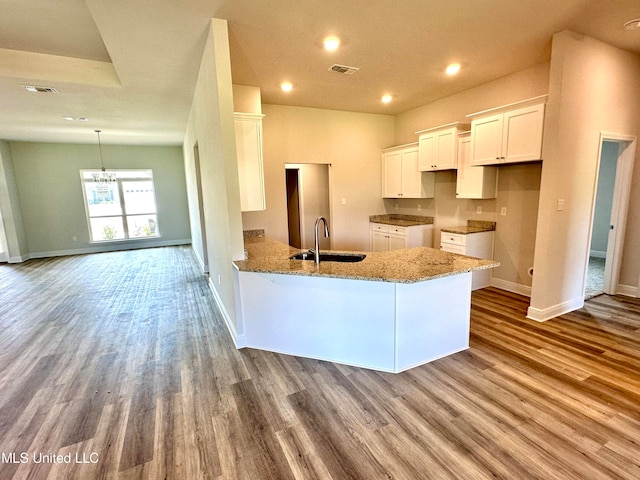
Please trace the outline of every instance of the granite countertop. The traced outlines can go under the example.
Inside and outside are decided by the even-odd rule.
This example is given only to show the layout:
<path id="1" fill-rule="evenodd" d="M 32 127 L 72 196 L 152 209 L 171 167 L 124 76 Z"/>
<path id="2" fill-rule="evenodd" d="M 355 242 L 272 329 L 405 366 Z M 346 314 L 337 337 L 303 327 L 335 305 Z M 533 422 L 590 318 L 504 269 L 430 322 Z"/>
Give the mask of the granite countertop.
<path id="1" fill-rule="evenodd" d="M 430 216 L 424 216 L 400 214 L 381 214 L 377 215 L 371 215 L 368 220 L 372 223 L 377 223 L 384 224 L 407 227 L 421 225 L 430 225 L 434 223 L 434 218 Z"/>
<path id="2" fill-rule="evenodd" d="M 450 233 L 463 234 L 463 235 L 482 232 L 495 231 L 496 227 L 496 223 L 494 222 L 473 220 L 468 220 L 467 224 L 466 226 L 450 227 L 445 227 L 441 228 L 441 231 Z"/>
<path id="3" fill-rule="evenodd" d="M 264 237 L 245 237 L 245 247 L 249 257 L 245 260 L 233 262 L 239 271 L 309 276 L 316 276 L 347 279 L 401 283 L 413 283 L 457 274 L 470 271 L 496 267 L 500 264 L 492 260 L 484 260 L 447 252 L 432 248 L 422 247 L 384 252 L 357 252 L 366 254 L 366 258 L 359 263 L 323 262 L 317 268 L 313 261 L 305 260 L 290 260 L 288 256 L 301 251 L 283 243 Z M 332 251 L 332 253 L 356 253 Z"/>

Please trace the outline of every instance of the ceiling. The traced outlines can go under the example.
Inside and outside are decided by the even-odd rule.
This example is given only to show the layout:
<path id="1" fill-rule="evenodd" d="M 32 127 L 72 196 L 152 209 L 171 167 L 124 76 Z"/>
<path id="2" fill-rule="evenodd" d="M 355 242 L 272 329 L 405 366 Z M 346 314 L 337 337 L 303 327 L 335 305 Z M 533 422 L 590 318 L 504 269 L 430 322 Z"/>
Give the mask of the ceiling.
<path id="1" fill-rule="evenodd" d="M 181 146 L 210 17 L 228 19 L 233 83 L 261 87 L 263 103 L 279 104 L 394 115 L 549 60 L 552 35 L 567 28 L 640 54 L 640 31 L 626 31 L 622 26 L 626 21 L 640 17 L 640 0 L 455 0 L 180 0 L 0 0 L 0 140 L 95 143 L 95 129 L 101 129 L 103 143 Z M 330 34 L 341 38 L 341 47 L 335 52 L 324 51 L 321 40 Z M 349 76 L 328 71 L 334 63 L 357 67 L 359 71 Z M 455 78 L 444 75 L 444 69 L 449 62 L 459 62 L 463 68 Z M 29 93 L 24 85 L 54 87 L 59 93 Z M 293 82 L 293 91 L 284 94 L 278 85 L 285 80 Z M 395 98 L 390 104 L 382 104 L 379 98 L 387 92 Z"/>

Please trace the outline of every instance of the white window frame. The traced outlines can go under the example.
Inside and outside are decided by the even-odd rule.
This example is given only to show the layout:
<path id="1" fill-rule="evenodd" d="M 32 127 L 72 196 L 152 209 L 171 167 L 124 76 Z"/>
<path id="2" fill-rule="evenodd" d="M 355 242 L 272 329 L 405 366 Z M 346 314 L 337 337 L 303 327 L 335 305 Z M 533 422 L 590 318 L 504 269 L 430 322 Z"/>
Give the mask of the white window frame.
<path id="1" fill-rule="evenodd" d="M 96 183 L 92 175 L 101 173 L 101 170 L 91 169 L 82 169 L 80 173 L 81 184 L 90 243 L 107 243 L 129 241 L 138 241 L 143 240 L 156 239 L 161 237 L 159 227 L 157 202 L 155 192 L 155 185 L 152 169 L 132 169 L 106 170 L 106 173 L 115 174 L 121 210 L 120 215 L 97 215 L 91 216 L 89 210 L 89 206 L 85 184 L 91 184 Z M 127 181 L 151 181 L 153 188 L 153 200 L 155 208 L 155 212 L 139 212 L 128 214 L 125 200 L 123 182 Z M 92 234 L 91 221 L 92 218 L 110 218 L 112 217 L 120 217 L 122 222 L 124 238 L 110 239 L 94 239 Z M 154 215 L 156 220 L 156 233 L 153 235 L 137 236 L 130 236 L 127 218 L 141 215 Z M 142 174 L 136 176 L 137 171 Z"/>

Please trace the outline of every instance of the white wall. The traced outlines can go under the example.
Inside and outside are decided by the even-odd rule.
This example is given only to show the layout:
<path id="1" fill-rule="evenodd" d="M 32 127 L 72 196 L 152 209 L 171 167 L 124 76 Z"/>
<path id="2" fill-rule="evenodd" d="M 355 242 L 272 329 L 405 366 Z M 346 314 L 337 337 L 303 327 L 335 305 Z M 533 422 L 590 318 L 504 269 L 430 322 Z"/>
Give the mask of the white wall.
<path id="1" fill-rule="evenodd" d="M 234 123 L 233 89 L 231 78 L 227 24 L 225 20 L 213 19 L 206 42 L 183 146 L 184 161 L 189 195 L 189 214 L 192 224 L 192 236 L 200 235 L 201 226 L 197 196 L 193 148 L 198 143 L 202 180 L 202 189 L 210 284 L 221 311 L 235 339 L 242 334 L 242 326 L 236 314 L 235 302 L 234 274 L 232 261 L 242 259 L 244 254 Z"/>
<path id="2" fill-rule="evenodd" d="M 640 103 L 640 57 L 598 41 L 572 32 L 565 31 L 555 35 L 553 40 L 548 105 L 545 120 L 545 133 L 543 149 L 543 163 L 531 303 L 528 315 L 537 320 L 544 320 L 583 306 L 584 277 L 589 247 L 589 234 L 596 180 L 600 133 L 607 132 L 628 135 L 637 135 L 640 129 L 640 119 L 637 108 Z M 638 255 L 640 232 L 636 227 L 627 229 L 627 240 L 623 254 L 623 265 Z M 636 218 L 640 213 L 640 200 L 636 194 L 629 209 L 629 218 Z M 559 199 L 564 199 L 564 209 L 559 211 L 556 206 Z M 636 186 L 639 160 L 635 158 Z M 637 283 L 638 270 L 631 275 Z M 628 243 L 633 238 L 636 244 Z"/>
<path id="3" fill-rule="evenodd" d="M 389 116 L 275 105 L 263 105 L 263 149 L 267 210 L 263 212 L 245 212 L 242 216 L 244 229 L 265 229 L 266 236 L 288 244 L 285 169 L 285 163 L 331 163 L 331 224 L 332 248 L 346 250 L 369 250 L 369 215 L 385 212 L 381 193 L 381 150 L 393 143 L 394 118 Z M 341 205 L 344 197 L 346 205 Z"/>
<path id="4" fill-rule="evenodd" d="M 95 244 L 90 241 L 79 170 L 100 167 L 97 145 L 25 142 L 9 142 L 22 219 L 30 257 L 38 257 L 107 251 L 130 248 L 190 243 L 189 223 L 187 215 L 186 188 L 180 147 L 121 146 L 103 145 L 105 167 L 115 169 L 153 169 L 159 223 L 161 238 Z"/>

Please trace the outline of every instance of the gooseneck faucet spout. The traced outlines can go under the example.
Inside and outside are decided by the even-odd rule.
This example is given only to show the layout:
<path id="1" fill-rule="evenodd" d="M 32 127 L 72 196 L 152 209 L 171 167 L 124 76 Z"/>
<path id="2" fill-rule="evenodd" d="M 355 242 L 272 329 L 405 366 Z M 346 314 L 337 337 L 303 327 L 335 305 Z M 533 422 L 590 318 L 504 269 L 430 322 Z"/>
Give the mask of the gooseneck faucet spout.
<path id="1" fill-rule="evenodd" d="M 320 264 L 320 258 L 319 237 L 318 229 L 321 221 L 324 223 L 324 236 L 329 238 L 329 231 L 327 222 L 326 217 L 320 216 L 316 219 L 315 226 L 315 241 L 314 256 L 315 264 L 318 265 Z"/>

